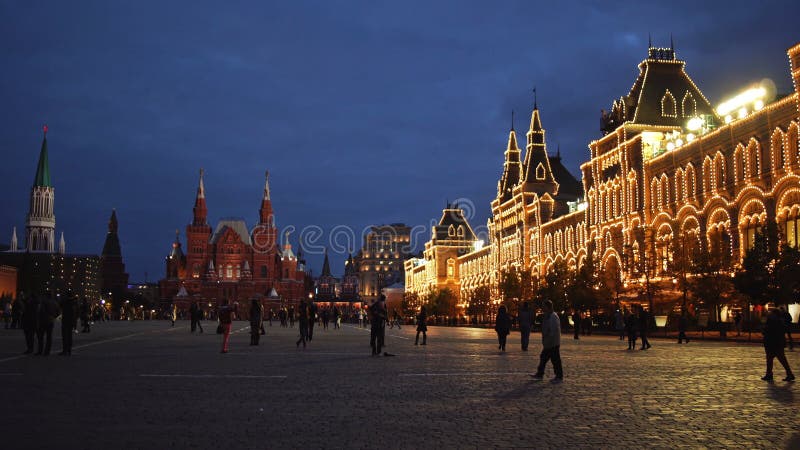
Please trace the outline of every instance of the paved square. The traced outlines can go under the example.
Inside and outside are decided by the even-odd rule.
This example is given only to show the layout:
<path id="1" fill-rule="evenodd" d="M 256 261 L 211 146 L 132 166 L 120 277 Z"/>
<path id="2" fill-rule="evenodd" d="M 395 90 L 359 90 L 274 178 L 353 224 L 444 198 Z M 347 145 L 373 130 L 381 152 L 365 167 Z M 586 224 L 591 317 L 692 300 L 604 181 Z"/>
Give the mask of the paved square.
<path id="1" fill-rule="evenodd" d="M 295 348 L 297 328 L 268 327 L 259 347 L 250 347 L 247 323 L 235 322 L 230 354 L 219 354 L 221 337 L 214 333 L 215 324 L 206 321 L 204 334 L 190 334 L 187 321 L 170 328 L 169 322 L 99 322 L 89 334 L 75 335 L 73 356 L 20 356 L 25 343 L 20 330 L 0 330 L 0 382 L 2 386 L 2 426 L 6 448 L 45 448 L 62 445 L 66 448 L 337 448 L 526 447 L 549 448 L 800 448 L 800 407 L 798 383 L 759 381 L 764 369 L 763 348 L 759 345 L 693 341 L 686 346 L 655 338 L 649 351 L 626 351 L 626 344 L 613 337 L 593 336 L 576 341 L 562 335 L 565 382 L 558 385 L 529 378 L 538 359 L 540 336 L 533 334 L 530 352 L 519 351 L 519 334 L 511 333 L 506 354 L 498 353 L 494 331 L 482 329 L 430 327 L 428 346 L 413 346 L 414 328 L 387 329 L 387 350 L 397 357 L 370 357 L 369 331 L 345 324 L 341 330 L 315 328 L 314 339 L 305 351 Z M 795 372 L 800 372 L 800 351 L 786 353 Z M 60 338 L 54 338 L 54 354 L 61 350 Z M 775 375 L 783 379 L 783 369 L 777 366 Z"/>

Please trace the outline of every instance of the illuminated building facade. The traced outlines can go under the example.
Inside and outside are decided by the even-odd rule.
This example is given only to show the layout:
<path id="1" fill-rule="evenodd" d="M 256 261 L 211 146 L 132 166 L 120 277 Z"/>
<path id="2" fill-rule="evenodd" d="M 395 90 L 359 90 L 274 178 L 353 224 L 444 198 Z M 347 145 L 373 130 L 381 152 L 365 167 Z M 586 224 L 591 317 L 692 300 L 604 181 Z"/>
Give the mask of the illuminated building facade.
<path id="1" fill-rule="evenodd" d="M 363 247 L 354 258 L 354 262 L 358 276 L 358 292 L 362 300 L 369 303 L 379 295 L 382 288 L 403 280 L 404 274 L 404 261 L 408 256 L 410 249 L 410 227 L 400 223 L 394 223 L 387 225 L 373 226 L 365 236 Z"/>
<path id="2" fill-rule="evenodd" d="M 435 251 L 441 245 L 435 236 L 426 245 L 424 257 L 406 261 L 406 292 L 424 295 L 434 287 L 457 286 L 461 303 L 468 301 L 480 286 L 496 291 L 502 271 L 516 269 L 541 277 L 558 261 L 575 270 L 592 254 L 607 273 L 616 274 L 622 282 L 636 281 L 643 277 L 640 261 L 648 247 L 657 257 L 647 274 L 657 277 L 665 274 L 675 240 L 730 254 L 733 265 L 740 261 L 759 229 L 775 224 L 782 242 L 796 247 L 800 239 L 800 148 L 798 142 L 800 115 L 800 43 L 788 50 L 794 92 L 772 100 L 769 85 L 754 87 L 714 108 L 686 73 L 673 48 L 650 48 L 629 93 L 613 102 L 611 110 L 601 115 L 603 137 L 589 144 L 590 160 L 581 165 L 582 185 L 574 186 L 572 177 L 555 158 L 548 156 L 539 109 L 534 107 L 523 161 L 513 128 L 509 135 L 503 170 L 488 226 L 489 243 L 466 239 L 459 248 L 472 250 L 456 257 Z"/>
<path id="3" fill-rule="evenodd" d="M 296 303 L 309 294 L 309 278 L 301 258 L 294 254 L 287 232 L 282 249 L 277 242 L 277 231 L 271 201 L 268 173 L 265 183 L 260 207 L 258 224 L 249 232 L 244 219 L 232 218 L 220 220 L 213 231 L 207 220 L 207 210 L 202 169 L 192 215 L 194 220 L 186 227 L 187 247 L 185 255 L 177 235 L 170 252 L 166 258 L 166 277 L 158 282 L 161 301 L 176 303 L 180 309 L 187 309 L 192 301 L 201 301 L 215 306 L 225 299 L 242 302 L 259 297 L 265 302 L 276 299 L 275 294 L 285 303 Z"/>

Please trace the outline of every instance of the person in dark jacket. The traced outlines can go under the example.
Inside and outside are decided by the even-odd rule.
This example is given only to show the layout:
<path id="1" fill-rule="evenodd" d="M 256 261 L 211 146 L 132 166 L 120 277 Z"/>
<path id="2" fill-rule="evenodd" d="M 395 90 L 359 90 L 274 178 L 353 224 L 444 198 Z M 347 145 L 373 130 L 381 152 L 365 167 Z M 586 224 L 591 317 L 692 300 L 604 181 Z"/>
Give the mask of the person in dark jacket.
<path id="1" fill-rule="evenodd" d="M 786 376 L 782 381 L 794 381 L 795 377 L 790 368 L 784 352 L 784 348 L 786 344 L 784 319 L 778 309 L 772 308 L 768 315 L 763 330 L 765 352 L 766 354 L 766 375 L 760 379 L 767 381 L 773 381 L 773 359 L 777 358 L 786 371 Z"/>
<path id="2" fill-rule="evenodd" d="M 54 326 L 54 322 L 60 313 L 60 309 L 55 300 L 49 297 L 45 297 L 41 302 L 39 308 L 37 334 L 38 350 L 36 354 L 47 356 L 50 352 L 52 344 L 52 333 Z"/>
<path id="3" fill-rule="evenodd" d="M 421 305 L 420 311 L 416 318 L 417 318 L 417 330 L 415 342 L 415 345 L 418 345 L 419 341 L 419 336 L 421 332 L 423 336 L 422 345 L 426 345 L 427 327 L 427 315 L 425 307 Z"/>
<path id="4" fill-rule="evenodd" d="M 25 354 L 29 354 L 33 353 L 34 345 L 34 339 L 38 326 L 38 317 L 39 301 L 36 296 L 32 296 L 23 302 L 21 318 L 22 326 L 25 336 L 26 344 L 26 348 Z"/>
<path id="5" fill-rule="evenodd" d="M 80 319 L 82 323 L 82 333 L 90 333 L 91 309 L 88 300 L 84 297 L 82 300 L 80 308 Z"/>
<path id="6" fill-rule="evenodd" d="M 508 315 L 506 307 L 503 304 L 498 310 L 496 320 L 495 331 L 497 332 L 499 344 L 499 350 L 504 352 L 506 345 L 507 337 L 510 333 L 511 325 L 511 320 L 509 315 Z"/>
<path id="7" fill-rule="evenodd" d="M 63 299 L 61 303 L 62 318 L 61 323 L 62 349 L 60 355 L 67 356 L 71 356 L 72 340 L 72 332 L 76 322 L 77 316 L 77 303 L 75 297 L 72 293 L 68 293 Z"/>
<path id="8" fill-rule="evenodd" d="M 226 298 L 222 300 L 222 305 L 219 309 L 218 318 L 223 336 L 223 340 L 221 353 L 228 353 L 229 349 L 229 342 L 232 323 L 236 313 L 236 304 L 231 306 Z"/>
<path id="9" fill-rule="evenodd" d="M 388 313 L 385 306 L 385 297 L 382 293 L 376 302 L 372 304 L 369 309 L 369 315 L 371 328 L 370 339 L 370 345 L 372 349 L 372 356 L 380 356 L 384 345 L 385 335 L 385 327 L 388 317 Z"/>
<path id="10" fill-rule="evenodd" d="M 313 300 L 309 300 L 308 307 L 308 327 L 307 340 L 310 341 L 313 339 L 313 332 L 315 323 L 317 319 L 317 306 Z"/>
<path id="11" fill-rule="evenodd" d="M 686 333 L 688 325 L 688 319 L 685 311 L 682 311 L 680 317 L 678 321 L 678 344 L 681 344 L 684 339 L 686 343 L 689 343 Z"/>
<path id="12" fill-rule="evenodd" d="M 529 340 L 533 322 L 533 314 L 528 302 L 524 302 L 521 307 L 518 313 L 518 321 L 520 329 L 521 347 L 522 351 L 528 351 Z"/>
<path id="13" fill-rule="evenodd" d="M 625 318 L 625 330 L 627 334 L 628 338 L 628 350 L 636 350 L 637 330 L 637 326 L 638 320 L 632 311 L 628 312 Z"/>
<path id="14" fill-rule="evenodd" d="M 300 337 L 296 343 L 296 346 L 299 348 L 300 343 L 302 342 L 304 350 L 306 348 L 307 340 L 308 327 L 309 317 L 308 307 L 305 301 L 301 301 L 298 308 L 297 313 L 297 317 L 300 335 Z"/>
<path id="15" fill-rule="evenodd" d="M 263 308 L 259 300 L 255 299 L 252 299 L 249 313 L 250 317 L 251 335 L 251 340 L 250 345 L 258 346 L 263 322 Z"/>
<path id="16" fill-rule="evenodd" d="M 646 350 L 652 347 L 651 346 L 647 337 L 649 326 L 650 325 L 649 320 L 650 316 L 648 311 L 644 310 L 644 308 L 640 306 L 639 317 L 639 332 L 641 340 L 641 346 L 640 350 Z"/>

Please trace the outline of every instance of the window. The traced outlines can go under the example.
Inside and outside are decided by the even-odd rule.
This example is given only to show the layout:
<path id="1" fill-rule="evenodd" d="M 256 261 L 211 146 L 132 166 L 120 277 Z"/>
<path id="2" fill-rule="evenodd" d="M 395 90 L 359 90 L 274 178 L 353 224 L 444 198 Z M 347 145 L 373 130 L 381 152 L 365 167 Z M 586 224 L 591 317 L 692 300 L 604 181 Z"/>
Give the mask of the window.
<path id="1" fill-rule="evenodd" d="M 800 248 L 800 211 L 795 210 L 793 215 L 788 216 L 786 221 L 783 225 L 783 233 L 785 237 L 787 245 L 794 248 Z"/>
<path id="2" fill-rule="evenodd" d="M 226 278 L 233 278 L 233 268 L 230 264 L 226 266 Z"/>
<path id="3" fill-rule="evenodd" d="M 537 180 L 545 180 L 545 168 L 544 168 L 542 163 L 539 163 L 536 168 L 536 170 L 535 175 Z"/>
<path id="4" fill-rule="evenodd" d="M 691 93 L 687 91 L 682 101 L 682 112 L 684 117 L 692 117 L 696 115 L 696 102 L 693 97 Z"/>
<path id="5" fill-rule="evenodd" d="M 661 100 L 662 116 L 665 117 L 677 117 L 676 106 L 676 102 L 673 96 L 669 90 L 667 90 Z"/>

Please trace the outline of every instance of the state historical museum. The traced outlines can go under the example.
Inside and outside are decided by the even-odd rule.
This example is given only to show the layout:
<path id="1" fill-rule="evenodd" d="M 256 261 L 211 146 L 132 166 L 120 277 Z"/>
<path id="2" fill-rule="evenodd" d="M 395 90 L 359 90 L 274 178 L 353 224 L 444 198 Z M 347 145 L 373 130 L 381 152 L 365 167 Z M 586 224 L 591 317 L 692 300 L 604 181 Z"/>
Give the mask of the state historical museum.
<path id="1" fill-rule="evenodd" d="M 286 235 L 282 250 L 279 246 L 270 195 L 269 176 L 267 172 L 257 225 L 250 232 L 244 219 L 221 219 L 214 230 L 208 223 L 203 174 L 201 170 L 193 213 L 193 222 L 186 227 L 187 248 L 184 254 L 178 235 L 166 260 L 166 277 L 158 282 L 161 302 L 174 302 L 180 310 L 186 309 L 196 300 L 209 307 L 219 305 L 223 299 L 239 302 L 243 308 L 248 306 L 243 303 L 253 298 L 259 298 L 264 303 L 295 303 L 308 295 L 313 284 L 305 269 L 301 254 L 295 255 Z"/>

